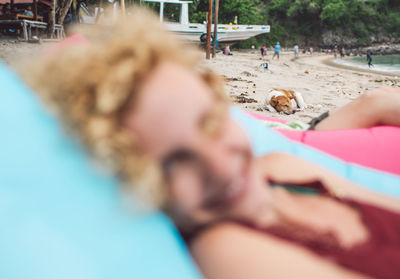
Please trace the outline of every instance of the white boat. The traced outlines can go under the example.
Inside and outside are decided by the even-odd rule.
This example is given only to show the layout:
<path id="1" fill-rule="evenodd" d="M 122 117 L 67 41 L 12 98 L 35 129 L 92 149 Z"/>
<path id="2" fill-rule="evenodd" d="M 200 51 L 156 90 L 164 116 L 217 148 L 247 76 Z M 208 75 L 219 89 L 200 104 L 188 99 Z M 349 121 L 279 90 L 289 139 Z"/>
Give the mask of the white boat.
<path id="1" fill-rule="evenodd" d="M 160 7 L 159 11 L 160 21 L 164 23 L 169 30 L 175 32 L 180 37 L 195 42 L 205 41 L 207 30 L 207 23 L 199 24 L 189 22 L 189 16 L 188 5 L 193 1 L 164 0 L 144 0 L 144 2 L 153 2 L 160 3 Z M 260 34 L 270 32 L 270 25 L 248 25 L 226 24 L 218 24 L 217 29 L 217 42 L 220 44 L 234 44 Z M 180 5 L 180 18 L 179 22 L 164 22 L 164 10 L 165 4 L 175 4 Z M 213 24 L 211 29 L 213 34 L 214 27 Z"/>

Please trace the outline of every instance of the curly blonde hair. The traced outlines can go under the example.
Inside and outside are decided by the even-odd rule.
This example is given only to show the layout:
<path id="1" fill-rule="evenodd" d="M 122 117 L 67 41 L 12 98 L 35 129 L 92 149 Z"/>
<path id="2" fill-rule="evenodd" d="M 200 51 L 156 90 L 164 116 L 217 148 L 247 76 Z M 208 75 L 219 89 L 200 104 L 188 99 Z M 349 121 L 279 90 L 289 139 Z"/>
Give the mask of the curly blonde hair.
<path id="1" fill-rule="evenodd" d="M 129 17 L 123 18 L 108 26 L 92 26 L 86 36 L 90 42 L 58 50 L 56 54 L 41 59 L 25 72 L 26 81 L 50 108 L 54 110 L 66 127 L 81 141 L 100 163 L 106 163 L 122 181 L 124 185 L 134 186 L 135 190 L 144 194 L 153 204 L 160 205 L 166 200 L 166 192 L 163 188 L 158 165 L 150 161 L 140 148 L 134 136 L 125 129 L 122 119 L 127 110 L 133 108 L 140 85 L 156 66 L 166 61 L 177 63 L 199 74 L 215 93 L 217 103 L 224 104 L 226 99 L 223 89 L 222 79 L 200 67 L 198 52 L 194 52 L 191 47 L 182 43 L 165 30 L 154 15 L 144 9 L 135 9 Z"/>

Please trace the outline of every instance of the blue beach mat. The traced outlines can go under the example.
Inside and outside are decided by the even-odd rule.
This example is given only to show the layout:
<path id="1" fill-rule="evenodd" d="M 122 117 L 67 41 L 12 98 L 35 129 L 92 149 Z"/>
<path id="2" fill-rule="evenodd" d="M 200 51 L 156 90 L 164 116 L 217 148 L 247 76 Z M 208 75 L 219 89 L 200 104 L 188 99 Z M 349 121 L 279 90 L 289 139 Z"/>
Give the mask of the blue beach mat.
<path id="1" fill-rule="evenodd" d="M 244 128 L 248 135 L 255 155 L 263 155 L 272 152 L 284 152 L 299 156 L 304 159 L 308 160 L 321 166 L 364 187 L 380 193 L 400 198 L 400 177 L 361 166 L 347 163 L 339 159 L 324 153 L 313 148 L 300 143 L 289 140 L 270 128 L 260 121 L 246 114 L 237 107 L 232 107 L 231 114 L 238 123 Z"/>
<path id="2" fill-rule="evenodd" d="M 0 63 L 0 125 L 1 129 L 0 148 L 0 278 L 58 279 L 125 278 L 133 279 L 146 278 L 185 278 L 193 279 L 202 277 L 196 268 L 183 242 L 175 228 L 163 214 L 159 213 L 142 214 L 131 212 L 121 205 L 121 198 L 116 181 L 95 171 L 82 150 L 62 133 L 57 122 L 45 112 L 35 97 L 12 72 Z"/>

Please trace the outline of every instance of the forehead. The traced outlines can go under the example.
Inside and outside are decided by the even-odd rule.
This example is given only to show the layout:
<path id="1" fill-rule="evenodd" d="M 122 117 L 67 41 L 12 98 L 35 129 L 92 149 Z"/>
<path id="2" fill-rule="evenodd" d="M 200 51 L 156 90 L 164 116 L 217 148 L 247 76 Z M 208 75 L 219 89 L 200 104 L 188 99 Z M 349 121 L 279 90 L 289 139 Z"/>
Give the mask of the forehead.
<path id="1" fill-rule="evenodd" d="M 177 64 L 169 63 L 166 62 L 156 67 L 145 81 L 142 86 L 139 93 L 139 101 L 142 108 L 144 109 L 150 106 L 154 109 L 168 110 L 168 106 L 166 106 L 164 101 L 168 100 L 173 101 L 178 101 L 180 105 L 188 105 L 199 101 L 202 102 L 212 102 L 212 93 L 207 85 L 198 74 Z M 167 104 L 171 105 L 171 101 Z"/>
<path id="2" fill-rule="evenodd" d="M 129 118 L 130 126 L 134 131 L 136 136 L 139 140 L 150 153 L 157 156 L 169 151 L 172 146 L 185 145 L 189 145 L 196 140 L 198 127 L 198 123 L 203 115 L 212 107 L 214 101 L 214 97 L 211 90 L 199 75 L 179 65 L 171 63 L 165 63 L 156 67 L 143 84 L 139 91 L 137 101 L 135 105 L 134 111 Z"/>

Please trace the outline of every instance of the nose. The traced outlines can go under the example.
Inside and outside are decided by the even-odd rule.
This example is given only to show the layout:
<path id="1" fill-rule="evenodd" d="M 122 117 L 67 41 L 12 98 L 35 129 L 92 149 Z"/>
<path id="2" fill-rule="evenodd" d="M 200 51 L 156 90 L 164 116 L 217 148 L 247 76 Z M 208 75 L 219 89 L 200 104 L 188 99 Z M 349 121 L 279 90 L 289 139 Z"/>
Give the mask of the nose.
<path id="1" fill-rule="evenodd" d="M 232 179 L 242 173 L 242 170 L 244 166 L 244 159 L 242 154 L 239 149 L 223 144 L 219 144 L 211 143 L 208 147 L 201 151 L 202 156 L 210 168 L 213 173 L 219 177 L 227 179 Z"/>
<path id="2" fill-rule="evenodd" d="M 226 125 L 218 136 L 205 138 L 203 142 L 199 147 L 199 152 L 202 156 L 213 172 L 215 174 L 222 178 L 229 180 L 231 180 L 241 176 L 248 162 L 250 154 L 247 138 L 239 126 L 232 121 Z"/>

